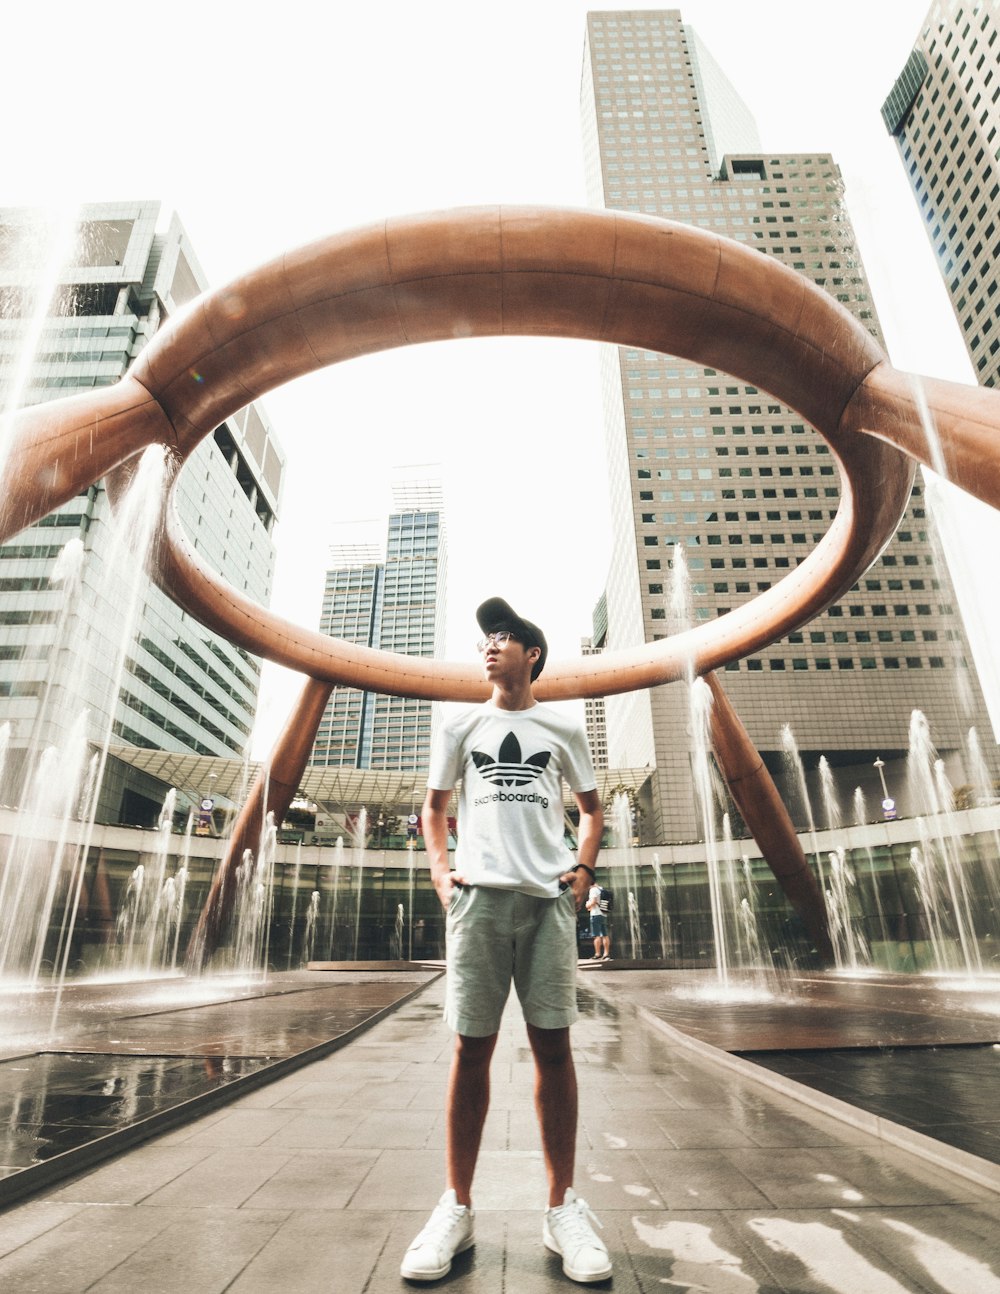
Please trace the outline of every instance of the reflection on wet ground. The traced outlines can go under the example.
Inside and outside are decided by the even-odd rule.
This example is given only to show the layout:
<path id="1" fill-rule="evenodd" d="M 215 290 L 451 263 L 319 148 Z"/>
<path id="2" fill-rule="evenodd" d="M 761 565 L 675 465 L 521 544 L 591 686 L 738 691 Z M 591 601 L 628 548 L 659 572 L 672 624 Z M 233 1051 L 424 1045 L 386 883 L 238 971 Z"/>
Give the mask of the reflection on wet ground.
<path id="1" fill-rule="evenodd" d="M 1000 976 L 979 979 L 884 974 L 846 975 L 835 972 L 786 975 L 771 980 L 770 991 L 747 1001 L 746 988 L 762 988 L 760 981 L 751 974 L 730 973 L 728 988 L 720 987 L 714 972 L 634 972 L 626 976 L 601 976 L 598 985 L 612 979 L 641 995 L 642 1005 L 675 1026 L 715 1046 L 731 1052 L 854 1047 L 950 1045 L 1000 1041 Z"/>
<path id="2" fill-rule="evenodd" d="M 0 992 L 0 1204 L 32 1188 L 32 1180 L 51 1180 L 264 1082 L 335 1047 L 424 987 L 441 969 L 415 966 L 399 971 L 365 969 L 291 973 L 261 981 L 179 980 L 120 985 L 80 984 L 67 993 L 57 1038 L 50 1037 L 51 995 Z M 997 982 L 933 981 L 920 977 L 811 975 L 785 978 L 768 996 L 736 976 L 723 993 L 712 972 L 618 971 L 607 969 L 585 981 L 601 999 L 641 1008 L 687 1034 L 958 1148 L 1000 1164 L 1000 987 Z"/>
<path id="3" fill-rule="evenodd" d="M 263 981 L 192 980 L 154 981 L 114 985 L 91 983 L 69 987 L 61 1004 L 58 1031 L 51 1031 L 52 993 L 27 994 L 10 985 L 0 994 L 0 1203 L 25 1192 L 33 1175 L 52 1181 L 57 1169 L 65 1174 L 168 1125 L 179 1117 L 191 1117 L 205 1107 L 325 1053 L 415 993 L 440 972 L 413 966 L 400 973 L 364 970 L 278 975 Z"/>
<path id="4" fill-rule="evenodd" d="M 573 1034 L 581 1099 L 576 1184 L 599 1220 L 614 1261 L 613 1294 L 1000 1294 L 999 1195 L 815 1109 L 668 1038 L 630 1005 L 630 974 L 588 976 Z M 0 1289 L 25 1294 L 272 1294 L 401 1294 L 400 1259 L 442 1190 L 446 1130 L 442 1107 L 454 1043 L 441 1017 L 445 986 L 440 979 L 344 1048 L 0 1215 Z M 576 1290 L 541 1239 L 546 1177 L 532 1098 L 533 1064 L 521 1012 L 513 1000 L 503 1020 L 491 1070 L 491 1098 L 477 1170 L 475 1245 L 457 1258 L 447 1278 L 426 1287 L 451 1294 L 554 1294 Z M 620 982 L 621 1004 L 596 997 L 594 979 Z"/>
<path id="5" fill-rule="evenodd" d="M 1000 1044 L 952 1047 L 860 1049 L 852 1050 L 740 1052 L 747 1059 L 832 1096 L 995 1163 L 1000 1163 Z"/>
<path id="6" fill-rule="evenodd" d="M 28 1056 L 0 1065 L 0 1108 L 4 1124 L 0 1128 L 0 1176 L 6 1177 L 31 1165 L 75 1149 L 230 1082 L 271 1063 L 266 1059 L 171 1057 L 135 1057 L 124 1055 L 48 1053 Z"/>
<path id="7" fill-rule="evenodd" d="M 614 1001 L 626 1000 L 685 1033 L 867 1111 L 991 1161 L 1000 1164 L 1000 978 L 819 974 L 783 977 L 766 1000 L 746 1000 L 747 979 L 732 975 L 728 991 L 721 989 L 713 972 L 630 972 L 588 980 Z"/>

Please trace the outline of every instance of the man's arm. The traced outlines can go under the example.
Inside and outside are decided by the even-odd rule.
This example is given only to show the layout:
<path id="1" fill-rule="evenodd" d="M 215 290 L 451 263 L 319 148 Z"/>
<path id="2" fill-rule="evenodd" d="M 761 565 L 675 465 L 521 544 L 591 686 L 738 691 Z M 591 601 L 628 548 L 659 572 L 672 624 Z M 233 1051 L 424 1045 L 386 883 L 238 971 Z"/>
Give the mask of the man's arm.
<path id="1" fill-rule="evenodd" d="M 430 866 L 431 878 L 443 908 L 447 911 L 454 883 L 461 880 L 453 874 L 449 867 L 447 810 L 452 791 L 428 787 L 422 811 L 423 836 Z"/>
<path id="2" fill-rule="evenodd" d="M 603 832 L 604 816 L 600 798 L 597 789 L 574 793 L 579 815 L 577 860 L 578 870 L 566 873 L 561 879 L 567 881 L 573 888 L 578 909 L 582 906 L 593 882 L 597 856 L 600 848 Z"/>

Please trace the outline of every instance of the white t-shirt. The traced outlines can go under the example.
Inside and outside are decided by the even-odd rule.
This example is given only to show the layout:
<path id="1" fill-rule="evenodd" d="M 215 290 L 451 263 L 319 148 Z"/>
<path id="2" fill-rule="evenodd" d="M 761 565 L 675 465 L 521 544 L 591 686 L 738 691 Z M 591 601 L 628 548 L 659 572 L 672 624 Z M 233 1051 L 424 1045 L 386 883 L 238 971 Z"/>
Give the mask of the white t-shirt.
<path id="1" fill-rule="evenodd" d="M 458 840 L 454 867 L 473 885 L 512 889 L 544 897 L 558 896 L 558 878 L 573 862 L 573 855 L 564 841 L 563 778 L 575 793 L 596 789 L 596 781 L 584 731 L 576 720 L 538 704 L 522 711 L 507 711 L 488 702 L 449 720 L 439 733 L 430 762 L 429 787 L 449 791 L 461 777 Z"/>

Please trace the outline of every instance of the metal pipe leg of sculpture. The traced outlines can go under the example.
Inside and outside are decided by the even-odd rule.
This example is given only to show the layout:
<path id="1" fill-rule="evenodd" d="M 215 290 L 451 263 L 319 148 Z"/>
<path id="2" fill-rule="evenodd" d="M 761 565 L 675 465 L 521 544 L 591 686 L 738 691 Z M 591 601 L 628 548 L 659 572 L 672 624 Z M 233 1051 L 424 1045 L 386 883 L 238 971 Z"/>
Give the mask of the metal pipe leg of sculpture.
<path id="1" fill-rule="evenodd" d="M 819 883 L 810 869 L 790 817 L 771 776 L 715 675 L 707 673 L 704 677 L 712 692 L 711 737 L 717 763 L 727 782 L 734 801 L 785 895 L 803 922 L 822 960 L 833 965 L 834 957 L 824 899 Z"/>
<path id="2" fill-rule="evenodd" d="M 187 963 L 189 970 L 199 971 L 205 967 L 219 945 L 233 906 L 236 888 L 236 873 L 246 850 L 257 851 L 268 813 L 273 813 L 275 822 L 281 821 L 297 791 L 332 689 L 331 684 L 309 678 L 267 762 L 254 780 L 245 803 L 234 825 L 233 833 L 188 948 Z"/>

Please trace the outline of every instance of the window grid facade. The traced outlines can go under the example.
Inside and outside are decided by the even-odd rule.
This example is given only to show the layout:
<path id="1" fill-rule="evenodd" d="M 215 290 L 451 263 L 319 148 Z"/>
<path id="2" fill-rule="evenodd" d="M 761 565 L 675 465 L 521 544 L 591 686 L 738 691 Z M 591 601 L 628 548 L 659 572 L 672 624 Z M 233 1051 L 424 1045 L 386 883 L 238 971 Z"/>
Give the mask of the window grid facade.
<path id="1" fill-rule="evenodd" d="M 995 4 L 963 0 L 936 0 L 929 10 L 915 48 L 883 106 L 883 118 L 895 141 L 980 385 L 996 386 L 1000 377 L 1000 283 L 995 269 L 1000 256 L 1000 15 Z"/>
<path id="2" fill-rule="evenodd" d="M 242 756 L 250 737 L 259 686 L 259 661 L 193 621 L 152 583 L 143 592 L 139 629 L 126 655 L 123 687 L 115 701 L 110 673 L 123 613 L 100 575 L 111 544 L 111 513 L 101 481 L 0 547 L 0 721 L 12 722 L 13 775 L 18 772 L 18 754 L 31 744 L 59 744 L 72 718 L 60 699 L 90 709 L 92 739 L 99 740 L 110 720 L 114 741 L 151 748 L 224 756 Z M 48 307 L 30 368 L 22 375 L 18 358 L 32 330 L 34 243 L 38 240 L 39 214 L 21 209 L 0 209 L 0 396 L 19 404 L 35 404 L 118 381 L 166 316 L 208 286 L 176 216 L 165 231 L 158 231 L 158 204 L 110 203 L 82 207 L 71 254 Z M 194 549 L 240 591 L 265 606 L 270 599 L 275 559 L 271 530 L 279 502 L 284 456 L 262 409 L 249 405 L 200 444 L 179 476 L 174 498 Z M 55 565 L 66 542 L 78 536 L 84 548 L 80 595 L 69 608 L 55 579 Z M 112 819 L 120 812 L 125 788 L 144 776 L 113 763 L 99 812 Z"/>
<path id="3" fill-rule="evenodd" d="M 607 593 L 610 650 L 672 633 L 667 605 L 676 545 L 683 545 L 690 575 L 694 624 L 713 619 L 770 587 L 805 558 L 831 523 L 839 501 L 839 478 L 830 449 L 802 417 L 750 383 L 684 359 L 624 348 L 606 348 L 602 356 L 613 538 Z M 804 274 L 843 304 L 881 341 L 880 329 L 844 200 L 840 171 L 829 154 L 779 154 L 760 148 L 750 114 L 678 11 L 620 11 L 589 14 L 582 91 L 584 147 L 591 203 L 676 220 L 734 239 Z M 958 693 L 973 695 L 972 719 L 986 722 L 977 686 L 968 681 L 967 651 L 947 573 L 936 564 L 919 484 L 897 535 L 878 562 L 841 603 L 786 640 L 727 669 L 723 683 L 767 762 L 781 772 L 779 726 L 790 723 L 803 750 L 826 753 L 833 765 L 866 765 L 870 743 L 905 752 L 909 712 L 917 705 L 929 712 L 942 746 L 960 746 Z M 682 689 L 606 698 L 608 757 L 612 767 L 655 766 L 648 830 L 654 840 L 686 839 L 697 832 L 688 786 L 690 753 L 678 734 L 689 730 Z"/>
<path id="4" fill-rule="evenodd" d="M 444 520 L 440 506 L 408 507 L 389 515 L 385 560 L 334 567 L 327 573 L 320 632 L 387 651 L 430 658 L 443 655 L 446 564 Z M 310 766 L 428 770 L 436 709 L 430 701 L 381 695 L 346 687 L 335 687 L 317 734 Z"/>

